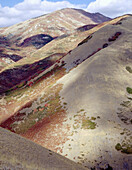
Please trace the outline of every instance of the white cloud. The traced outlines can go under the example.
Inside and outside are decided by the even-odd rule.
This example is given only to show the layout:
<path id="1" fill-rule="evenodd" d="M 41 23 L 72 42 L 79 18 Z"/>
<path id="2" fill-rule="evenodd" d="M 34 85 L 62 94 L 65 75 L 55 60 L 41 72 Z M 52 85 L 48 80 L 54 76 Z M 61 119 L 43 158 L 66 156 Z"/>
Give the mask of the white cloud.
<path id="1" fill-rule="evenodd" d="M 87 8 L 86 10 L 89 12 L 99 12 L 107 16 L 111 17 L 115 17 L 128 13 L 132 13 L 132 0 L 97 0 L 95 1 L 90 3 Z"/>
<path id="2" fill-rule="evenodd" d="M 0 27 L 9 26 L 28 19 L 39 16 L 44 14 L 49 13 L 53 11 L 68 7 L 71 8 L 80 8 L 85 9 L 89 12 L 99 12 L 105 15 L 110 17 L 114 17 L 122 15 L 128 13 L 132 13 L 132 0 L 95 0 L 95 1 L 90 3 L 86 9 L 86 5 L 81 5 L 71 4 L 70 2 L 63 0 L 65 1 L 62 1 L 58 0 L 57 2 L 53 2 L 46 0 L 24 0 L 24 1 L 12 7 L 2 7 L 0 3 Z"/>
<path id="3" fill-rule="evenodd" d="M 71 4 L 70 2 L 66 1 L 51 2 L 46 0 L 24 0 L 23 2 L 19 3 L 13 7 L 2 7 L 0 3 L 0 27 L 3 27 L 12 25 L 25 20 L 42 15 L 48 13 L 52 12 L 53 11 L 58 10 L 60 9 L 69 7 L 70 8 L 82 8 L 86 7 L 85 5 L 81 5 Z"/>

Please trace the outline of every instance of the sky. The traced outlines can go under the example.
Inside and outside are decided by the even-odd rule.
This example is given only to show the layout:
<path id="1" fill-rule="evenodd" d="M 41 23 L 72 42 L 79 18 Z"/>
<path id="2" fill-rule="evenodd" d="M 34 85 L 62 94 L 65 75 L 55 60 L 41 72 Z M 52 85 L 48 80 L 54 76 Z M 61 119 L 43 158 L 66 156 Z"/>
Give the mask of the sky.
<path id="1" fill-rule="evenodd" d="M 12 25 L 29 19 L 35 17 L 58 10 L 64 8 L 79 8 L 92 13 L 99 12 L 106 16 L 113 18 L 121 15 L 128 14 L 132 14 L 132 0 L 0 0 L 0 27 L 4 27 Z"/>

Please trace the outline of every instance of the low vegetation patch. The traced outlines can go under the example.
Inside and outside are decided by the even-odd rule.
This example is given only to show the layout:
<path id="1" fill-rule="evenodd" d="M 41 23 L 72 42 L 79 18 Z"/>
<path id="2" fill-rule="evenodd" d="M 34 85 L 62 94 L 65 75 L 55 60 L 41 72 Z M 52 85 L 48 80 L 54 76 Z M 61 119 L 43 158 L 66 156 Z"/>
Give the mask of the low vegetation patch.
<path id="1" fill-rule="evenodd" d="M 87 42 L 88 42 L 88 39 L 89 41 L 92 37 L 92 35 L 89 35 L 88 37 L 78 44 L 78 46 L 79 46 Z"/>
<path id="2" fill-rule="evenodd" d="M 114 41 L 123 33 L 120 32 L 116 32 L 112 37 L 108 39 L 109 42 Z"/>
<path id="3" fill-rule="evenodd" d="M 83 129 L 95 129 L 97 125 L 97 123 L 95 123 L 96 118 L 95 117 L 91 117 L 91 118 L 85 115 L 87 115 L 87 114 L 84 109 L 80 109 L 77 113 L 78 114 L 74 115 L 74 121 L 73 128 L 76 129 L 80 128 Z"/>
<path id="4" fill-rule="evenodd" d="M 118 143 L 116 144 L 115 148 L 117 151 L 121 151 L 123 153 L 128 154 L 132 154 L 132 144 L 131 144 L 127 142 L 123 141 L 122 144 Z"/>
<path id="5" fill-rule="evenodd" d="M 115 145 L 115 148 L 116 150 L 126 154 L 132 154 L 132 134 L 131 130 L 130 130 L 126 128 L 124 128 L 122 132 L 119 134 L 121 135 L 125 138 L 124 139 Z"/>
<path id="6" fill-rule="evenodd" d="M 126 91 L 130 94 L 132 94 L 132 88 L 128 87 L 127 86 Z"/>
<path id="7" fill-rule="evenodd" d="M 82 129 L 95 129 L 96 127 L 96 123 L 91 120 L 92 119 L 87 118 L 85 119 L 83 119 L 82 122 Z"/>
<path id="8" fill-rule="evenodd" d="M 130 105 L 131 101 L 123 101 L 120 105 L 124 107 L 127 107 L 127 109 Z"/>
<path id="9" fill-rule="evenodd" d="M 104 48 L 108 47 L 108 43 L 104 43 L 106 44 L 103 44 L 102 48 Z"/>
<path id="10" fill-rule="evenodd" d="M 17 89 L 13 97 L 14 98 L 18 99 L 18 95 L 19 97 L 21 95 L 20 91 L 23 92 L 25 92 L 22 90 L 30 89 L 35 90 L 34 93 L 36 93 L 38 88 L 39 88 L 40 91 L 40 84 L 42 83 L 46 85 L 42 88 L 44 90 L 45 88 L 45 92 L 44 95 L 40 96 L 41 94 L 41 92 L 37 98 L 30 102 L 31 104 L 22 108 L 21 109 L 17 114 L 10 118 L 6 121 L 1 124 L 0 126 L 4 128 L 8 129 L 16 133 L 22 134 L 24 133 L 33 126 L 37 123 L 44 119 L 44 118 L 62 111 L 63 110 L 61 105 L 59 93 L 62 88 L 62 86 L 61 84 L 54 86 L 54 85 L 58 79 L 65 75 L 65 69 L 61 67 L 59 69 L 59 67 L 46 74 L 48 74 L 45 79 L 42 79 L 34 84 L 32 87 L 26 87 L 22 89 Z M 10 95 L 10 96 L 12 100 L 12 95 L 13 91 Z M 27 109 L 28 111 L 28 112 L 26 111 Z"/>
<path id="11" fill-rule="evenodd" d="M 130 66 L 126 66 L 126 70 L 130 73 L 132 73 L 132 68 Z"/>

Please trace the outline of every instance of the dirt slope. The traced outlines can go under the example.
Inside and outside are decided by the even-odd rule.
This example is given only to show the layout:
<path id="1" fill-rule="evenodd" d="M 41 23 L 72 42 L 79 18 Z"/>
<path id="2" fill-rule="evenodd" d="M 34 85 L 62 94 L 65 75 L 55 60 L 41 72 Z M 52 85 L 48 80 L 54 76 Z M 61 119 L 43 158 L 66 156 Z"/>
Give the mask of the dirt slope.
<path id="1" fill-rule="evenodd" d="M 19 136 L 15 134 L 0 128 L 0 168 L 1 170 L 5 169 L 20 170 L 38 170 L 36 169 L 43 170 L 54 170 L 52 169 L 59 170 L 63 169 L 70 170 L 68 169 L 75 170 L 83 170 L 87 169 L 55 153 L 50 150 L 44 148 L 34 143 Z"/>
<path id="2" fill-rule="evenodd" d="M 131 59 L 132 52 L 131 45 L 132 41 L 131 30 L 132 19 L 131 17 L 123 21 L 121 25 L 110 25 L 103 28 L 96 32 L 88 42 L 81 45 L 74 50 L 63 59 L 66 64 L 64 67 L 67 74 L 57 81 L 57 85 L 63 85 L 59 92 L 60 102 L 63 107 L 59 116 L 56 112 L 56 118 L 52 116 L 48 120 L 44 119 L 41 123 L 36 125 L 23 134 L 22 135 L 28 138 L 69 158 L 70 159 L 81 163 L 89 168 L 103 169 L 111 168 L 116 169 L 131 169 L 132 167 L 131 161 L 132 147 L 131 141 L 132 133 L 131 129 L 132 125 L 131 123 L 132 118 L 131 114 L 132 108 L 132 93 L 131 89 L 132 75 L 132 57 Z M 49 105 L 51 98 L 47 99 L 45 95 L 44 99 L 49 100 Z"/>
<path id="3" fill-rule="evenodd" d="M 132 147 L 131 143 L 132 135 L 131 129 L 132 119 L 131 115 L 132 109 L 132 55 L 132 33 L 131 29 L 132 25 L 132 17 L 127 17 L 119 21 L 119 18 L 106 24 L 102 24 L 102 28 L 97 26 L 93 28 L 91 34 L 87 31 L 79 35 L 86 37 L 77 43 L 72 43 L 77 46 L 77 47 L 62 58 L 46 69 L 46 70 L 42 67 L 43 72 L 39 72 L 39 76 L 33 77 L 27 83 L 27 85 L 19 84 L 19 87 L 1 96 L 1 126 L 21 135 L 37 143 L 62 155 L 89 168 L 98 169 L 131 169 L 132 167 L 131 161 Z M 37 62 L 41 59 L 46 58 L 43 54 L 45 48 L 50 49 L 50 44 L 47 44 L 46 46 L 39 50 L 40 57 Z M 54 40 L 49 43 L 58 42 L 56 48 L 52 46 L 54 53 L 58 50 L 62 41 Z M 30 66 L 30 60 L 25 60 L 20 63 L 22 67 L 27 62 Z M 38 62 L 37 65 L 32 65 L 31 70 L 37 69 Z M 69 47 L 71 38 L 68 42 L 66 38 Z M 35 58 L 37 53 L 33 53 Z M 14 63 L 10 68 L 14 68 Z M 5 71 L 9 71 L 6 67 Z M 34 60 L 31 63 L 34 64 Z"/>

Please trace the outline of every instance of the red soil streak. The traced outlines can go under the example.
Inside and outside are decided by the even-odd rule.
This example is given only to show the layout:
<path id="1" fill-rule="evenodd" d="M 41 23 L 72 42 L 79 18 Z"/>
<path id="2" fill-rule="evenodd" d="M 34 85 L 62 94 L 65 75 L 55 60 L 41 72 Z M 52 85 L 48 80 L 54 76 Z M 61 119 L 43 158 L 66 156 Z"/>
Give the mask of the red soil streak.
<path id="1" fill-rule="evenodd" d="M 60 109 L 60 110 L 52 115 L 44 119 L 37 123 L 31 128 L 26 132 L 23 134 L 21 134 L 22 136 L 27 138 L 43 146 L 61 154 L 63 151 L 61 147 L 59 147 L 60 143 L 62 145 L 68 140 L 70 125 L 66 124 L 62 124 L 66 121 L 67 117 L 66 113 L 64 109 Z M 51 76 L 51 81 L 50 84 L 52 84 L 54 83 L 65 74 L 65 70 L 64 69 L 60 67 L 59 69 L 58 67 L 50 72 L 48 72 L 44 77 L 40 78 L 40 80 L 39 81 L 45 78 L 45 80 L 50 77 L 50 75 L 54 75 L 55 81 Z M 23 115 L 18 112 L 16 114 L 10 118 L 1 125 L 2 126 L 5 128 L 9 129 L 12 131 L 13 131 L 10 126 L 14 121 L 18 121 L 21 120 Z M 30 102 L 26 104 L 25 107 L 29 107 L 30 106 L 32 102 Z M 45 107 L 49 107 L 51 105 L 47 103 L 46 105 L 45 103 Z M 44 85 L 47 87 L 46 83 L 47 84 L 50 80 L 49 78 L 48 81 L 45 81 L 46 84 Z M 34 114 L 36 111 L 36 109 L 34 109 Z M 38 111 L 40 111 L 43 109 L 41 108 L 39 109 L 42 109 Z M 55 86 L 54 89 L 52 90 L 55 90 Z M 21 107 L 20 111 L 22 109 Z M 58 94 L 57 91 L 56 93 Z M 54 108 L 49 108 L 52 109 Z M 37 83 L 36 81 L 35 83 Z M 50 91 L 51 93 L 51 90 Z"/>
<path id="2" fill-rule="evenodd" d="M 8 119 L 2 123 L 1 122 L 0 127 L 10 130 L 13 132 L 16 132 L 12 129 L 11 124 L 12 124 L 16 121 L 19 121 L 23 119 L 22 116 L 23 118 L 24 114 L 18 112 L 18 113 L 12 116 Z"/>
<path id="3" fill-rule="evenodd" d="M 6 107 L 6 108 L 8 112 L 8 114 L 3 114 L 0 109 L 0 113 L 1 117 L 0 122 L 0 126 L 6 128 L 6 129 L 10 129 L 9 127 L 11 123 L 12 123 L 16 120 L 13 118 L 14 121 L 11 120 L 13 115 L 14 115 L 15 118 L 17 114 L 17 113 L 24 108 L 28 107 L 28 105 L 32 103 L 32 102 L 44 88 L 43 86 L 40 86 L 36 88 L 34 94 L 35 94 L 33 98 L 32 96 L 32 101 L 30 101 L 27 99 L 26 99 L 28 103 L 23 106 L 23 103 L 26 103 L 22 101 L 21 104 L 18 104 L 22 107 L 15 113 L 14 112 L 14 107 L 15 109 L 18 105 L 17 100 L 15 103 L 11 103 L 10 106 L 7 102 Z M 29 88 L 33 88 L 31 87 L 37 84 L 42 81 L 46 82 L 45 83 L 45 89 L 49 83 L 52 84 L 57 80 L 63 76 L 65 75 L 64 67 L 56 65 L 58 66 L 52 70 L 48 72 L 33 83 Z M 54 75 L 55 80 L 54 81 L 52 77 L 50 76 Z M 33 77 L 31 78 L 30 76 L 30 81 Z M 64 63 L 65 62 L 61 63 L 64 64 Z M 24 87 L 27 88 L 29 87 Z M 9 123 L 8 121 L 9 118 Z M 7 127 L 6 125 L 7 122 Z M 48 81 L 47 79 L 48 77 Z M 1 124 L 2 122 L 2 126 Z M 19 115 L 18 116 L 19 118 Z"/>
<path id="4" fill-rule="evenodd" d="M 8 114 L 7 117 L 9 117 L 7 120 L 3 121 L 0 125 L 0 127 L 2 127 L 6 129 L 11 130 L 13 132 L 14 132 L 11 127 L 10 125 L 14 123 L 15 121 L 19 121 L 23 119 L 24 114 L 25 116 L 24 112 L 23 114 L 19 112 L 20 110 L 26 108 L 31 107 L 32 103 L 30 102 L 29 102 L 25 104 L 26 105 L 22 107 L 18 112 L 14 113 L 15 114 L 10 116 L 10 118 Z M 10 106 L 13 107 L 13 106 L 14 105 Z"/>
<path id="5" fill-rule="evenodd" d="M 43 119 L 41 122 L 39 122 L 27 131 L 26 133 L 22 134 L 20 134 L 24 137 L 29 139 L 38 144 L 42 145 L 42 146 L 47 148 L 53 151 L 60 153 L 60 154 L 63 153 L 62 148 L 58 146 L 61 144 L 62 146 L 68 139 L 68 133 L 70 129 L 70 125 L 66 124 L 62 124 L 66 121 L 67 116 L 65 112 L 63 110 L 53 115 Z"/>

